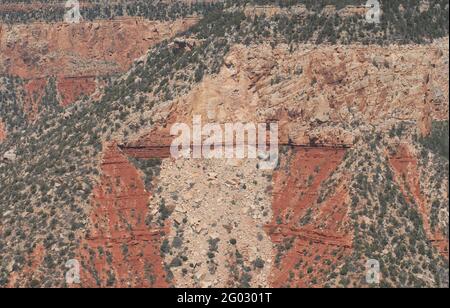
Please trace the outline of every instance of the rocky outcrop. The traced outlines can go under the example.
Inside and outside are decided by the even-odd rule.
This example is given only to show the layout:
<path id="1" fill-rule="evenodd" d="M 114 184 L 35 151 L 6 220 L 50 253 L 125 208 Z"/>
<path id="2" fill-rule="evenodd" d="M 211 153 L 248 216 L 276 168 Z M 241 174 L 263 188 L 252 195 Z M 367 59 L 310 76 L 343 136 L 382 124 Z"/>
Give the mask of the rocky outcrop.
<path id="1" fill-rule="evenodd" d="M 343 257 L 351 254 L 352 244 L 352 237 L 348 222 L 348 210 L 347 206 L 348 192 L 344 181 L 334 188 L 334 194 L 324 197 L 320 196 L 324 184 L 342 161 L 346 150 L 337 148 L 304 148 L 294 147 L 284 154 L 279 168 L 275 173 L 273 179 L 274 186 L 272 207 L 274 212 L 274 219 L 266 228 L 277 248 L 276 265 L 272 274 L 272 286 L 279 287 L 319 287 L 325 284 L 332 269 L 340 263 Z"/>
<path id="2" fill-rule="evenodd" d="M 167 22 L 151 21 L 143 19 L 130 17 L 125 17 L 112 20 L 100 20 L 89 22 L 82 22 L 78 24 L 36 22 L 28 24 L 0 24 L 0 75 L 8 75 L 22 78 L 28 81 L 29 88 L 43 89 L 42 84 L 51 76 L 57 76 L 58 92 L 61 98 L 61 105 L 65 106 L 75 101 L 84 95 L 92 95 L 97 87 L 96 78 L 124 72 L 129 69 L 134 60 L 145 54 L 150 47 L 187 29 L 197 22 L 198 18 L 189 18 Z M 40 96 L 31 89 L 26 89 L 29 101 L 37 104 Z"/>
<path id="3" fill-rule="evenodd" d="M 146 218 L 149 210 L 148 206 L 151 194 L 145 190 L 144 184 L 138 171 L 114 143 L 105 147 L 102 164 L 102 172 L 100 182 L 94 190 L 90 221 L 91 228 L 83 243 L 81 253 L 83 270 L 81 279 L 83 287 L 166 287 L 167 285 L 160 255 L 161 237 L 165 232 L 165 228 L 155 225 L 147 225 Z"/>
<path id="4" fill-rule="evenodd" d="M 255 122 L 278 121 L 280 129 L 280 144 L 312 144 L 327 146 L 340 146 L 351 145 L 361 123 L 389 128 L 392 122 L 400 120 L 416 121 L 424 116 L 424 105 L 431 105 L 425 117 L 436 119 L 446 119 L 449 105 L 444 102 L 448 99 L 448 38 L 429 46 L 418 45 L 394 46 L 385 48 L 374 46 L 325 46 L 299 45 L 291 51 L 288 46 L 279 46 L 275 48 L 265 44 L 247 47 L 240 45 L 234 46 L 226 58 L 223 67 L 217 76 L 208 76 L 188 94 L 173 103 L 177 111 L 177 122 L 190 123 L 193 115 L 199 115 L 211 122 Z M 427 98 L 432 96 L 428 89 L 435 89 L 436 99 Z M 439 100 L 440 104 L 430 103 Z"/>
<path id="5" fill-rule="evenodd" d="M 277 15 L 298 15 L 304 17 L 314 13 L 314 11 L 308 9 L 306 5 L 298 5 L 292 6 L 288 8 L 283 8 L 278 6 L 266 5 L 254 6 L 250 5 L 245 8 L 244 13 L 248 16 L 255 17 L 253 16 L 263 17 L 261 16 L 269 17 L 273 17 Z M 322 16 L 328 16 L 332 15 L 337 14 L 341 17 L 360 16 L 365 15 L 368 9 L 364 6 L 355 6 L 351 5 L 343 7 L 344 8 L 337 9 L 335 5 L 326 5 L 320 12 Z"/>
<path id="6" fill-rule="evenodd" d="M 176 50 L 182 50 L 189 51 L 193 49 L 194 47 L 198 45 L 198 41 L 194 39 L 188 38 L 175 38 L 173 42 L 169 44 L 169 47 Z"/>
<path id="7" fill-rule="evenodd" d="M 38 22 L 24 25 L 2 25 L 0 32 L 0 41 L 1 59 L 0 72 L 28 79 L 53 75 L 71 76 L 104 75 L 126 71 L 135 59 L 145 54 L 149 47 L 186 29 L 196 23 L 196 19 L 177 20 L 173 22 L 160 22 L 128 17 L 111 20 L 101 20 L 90 22 L 82 22 L 77 24 L 57 23 L 50 24 Z M 129 33 L 135 34 L 131 37 Z"/>

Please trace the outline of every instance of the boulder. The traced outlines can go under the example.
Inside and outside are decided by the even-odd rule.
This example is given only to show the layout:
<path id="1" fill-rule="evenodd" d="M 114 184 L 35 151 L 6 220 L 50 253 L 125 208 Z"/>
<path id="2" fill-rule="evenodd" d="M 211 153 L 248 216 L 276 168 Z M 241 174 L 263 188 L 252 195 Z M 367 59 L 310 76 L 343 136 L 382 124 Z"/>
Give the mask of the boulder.
<path id="1" fill-rule="evenodd" d="M 16 152 L 15 154 L 15 150 L 11 150 L 13 149 L 9 150 L 3 155 L 3 160 L 5 161 L 9 161 L 13 162 L 16 161 L 17 157 Z"/>

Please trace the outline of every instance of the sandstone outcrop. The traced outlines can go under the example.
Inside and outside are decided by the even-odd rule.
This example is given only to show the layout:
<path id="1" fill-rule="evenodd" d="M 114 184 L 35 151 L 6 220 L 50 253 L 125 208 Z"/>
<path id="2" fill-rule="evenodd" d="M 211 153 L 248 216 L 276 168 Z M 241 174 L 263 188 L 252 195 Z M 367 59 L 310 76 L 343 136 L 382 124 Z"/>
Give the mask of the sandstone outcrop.
<path id="1" fill-rule="evenodd" d="M 103 156 L 101 180 L 96 188 L 95 186 L 92 202 L 90 229 L 83 243 L 80 255 L 83 260 L 82 281 L 83 287 L 167 287 L 166 276 L 160 255 L 161 237 L 166 231 L 164 227 L 147 225 L 146 221 L 151 193 L 145 190 L 144 184 L 138 171 L 118 148 L 116 144 L 105 145 L 105 151 Z"/>
<path id="2" fill-rule="evenodd" d="M 345 153 L 345 149 L 307 148 L 293 147 L 283 156 L 280 167 L 274 174 L 273 204 L 274 219 L 266 228 L 277 248 L 276 265 L 272 274 L 272 286 L 279 287 L 316 287 L 323 286 L 327 281 L 327 276 L 332 270 L 332 266 L 338 265 L 341 259 L 351 253 L 352 245 L 352 238 L 348 218 L 348 194 L 345 181 L 338 186 L 334 194 L 323 200 L 319 199 L 322 186 L 342 161 Z"/>
<path id="3" fill-rule="evenodd" d="M 172 106 L 178 122 L 191 123 L 193 115 L 201 115 L 205 121 L 218 123 L 235 122 L 250 122 L 259 123 L 278 121 L 280 128 L 280 144 L 287 144 L 337 146 L 346 146 L 351 145 L 361 123 L 389 128 L 390 124 L 398 120 L 405 120 L 415 121 L 424 117 L 424 110 L 427 105 L 426 119 L 446 119 L 448 112 L 448 73 L 448 39 L 443 39 L 430 46 L 417 45 L 395 46 L 384 48 L 376 46 L 326 46 L 300 45 L 291 52 L 287 46 L 272 47 L 266 44 L 247 47 L 240 45 L 234 46 L 226 58 L 224 66 L 216 76 L 208 76 L 187 95 L 175 101 Z"/>
<path id="4" fill-rule="evenodd" d="M 197 22 L 198 18 L 189 18 L 165 22 L 153 21 L 132 17 L 124 17 L 111 20 L 100 20 L 89 22 L 82 22 L 78 24 L 36 22 L 28 24 L 0 24 L 0 74 L 23 78 L 29 85 L 27 91 L 29 96 L 28 100 L 36 104 L 39 99 L 39 95 L 35 99 L 35 94 L 30 88 L 37 86 L 37 90 L 43 90 L 42 83 L 51 76 L 56 76 L 58 92 L 61 98 L 61 105 L 65 106 L 77 100 L 83 95 L 90 96 L 97 88 L 96 78 L 113 75 L 127 71 L 135 59 L 145 54 L 150 47 L 187 29 Z"/>

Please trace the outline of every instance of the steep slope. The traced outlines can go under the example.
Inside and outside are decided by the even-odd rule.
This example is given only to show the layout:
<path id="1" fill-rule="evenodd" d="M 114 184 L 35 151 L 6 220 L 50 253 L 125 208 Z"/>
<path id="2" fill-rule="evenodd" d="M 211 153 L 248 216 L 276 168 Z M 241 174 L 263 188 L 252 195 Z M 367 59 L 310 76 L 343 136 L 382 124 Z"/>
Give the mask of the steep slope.
<path id="1" fill-rule="evenodd" d="M 87 234 L 82 246 L 83 265 L 85 276 L 81 278 L 84 287 L 166 287 L 165 276 L 159 251 L 162 242 L 160 238 L 165 232 L 163 227 L 155 225 L 154 228 L 147 224 L 148 202 L 150 194 L 146 189 L 138 171 L 120 151 L 116 144 L 105 146 L 101 170 L 102 175 L 99 185 L 94 188 L 92 201 L 93 205 L 90 216 L 90 224 L 92 228 Z"/>
<path id="2" fill-rule="evenodd" d="M 82 286 L 367 286 L 365 264 L 368 259 L 379 260 L 382 272 L 382 286 L 441 286 L 440 273 L 448 274 L 448 259 L 434 247 L 428 230 L 448 235 L 448 203 L 442 202 L 441 197 L 449 194 L 445 186 L 447 160 L 430 149 L 432 144 L 417 133 L 421 126 L 430 127 L 421 133 L 433 135 L 432 120 L 448 120 L 448 37 L 417 46 L 414 41 L 428 42 L 429 36 L 402 37 L 408 45 L 312 45 L 318 42 L 303 31 L 304 37 L 291 39 L 288 31 L 277 31 L 282 19 L 251 19 L 237 8 L 209 12 L 198 23 L 171 43 L 165 42 L 156 45 L 125 74 L 86 100 L 37 119 L 35 125 L 0 144 L 0 155 L 14 149 L 17 159 L 0 163 L 1 264 L 0 286 L 64 286 L 65 262 L 70 259 L 82 260 Z M 171 139 L 167 134 L 173 122 L 190 122 L 196 113 L 211 122 L 280 122 L 281 165 L 273 172 L 259 170 L 257 161 L 173 160 L 166 155 Z M 405 157 L 408 161 L 408 170 L 420 172 L 420 194 L 425 203 L 420 203 L 417 183 L 412 179 L 402 180 Z M 403 154 L 395 155 L 398 143 L 405 143 L 417 153 L 426 153 L 417 162 Z M 329 39 L 345 30 L 333 29 L 322 34 Z M 153 170 L 155 158 L 163 158 L 159 171 Z M 379 28 L 387 33 L 389 27 L 401 27 L 394 23 Z M 415 198 L 410 198 L 408 192 L 412 182 Z M 398 134 L 397 126 L 407 127 Z"/>
<path id="3" fill-rule="evenodd" d="M 0 247 L 2 251 L 1 285 L 8 285 L 15 273 L 25 275 L 22 270 L 30 257 L 34 247 L 42 243 L 45 248 L 44 261 L 35 272 L 35 279 L 22 278 L 17 284 L 20 286 L 46 282 L 45 286 L 65 286 L 64 275 L 66 271 L 64 265 L 68 258 L 72 259 L 77 256 L 81 242 L 89 228 L 89 216 L 91 206 L 88 201 L 98 175 L 97 164 L 101 150 L 101 138 L 109 139 L 113 133 L 129 127 L 126 119 L 130 112 L 124 113 L 124 99 L 127 94 L 120 88 L 128 85 L 126 77 L 105 91 L 101 101 L 81 103 L 70 107 L 63 113 L 56 116 L 46 115 L 37 121 L 35 126 L 27 129 L 22 138 L 10 139 L 0 145 L 3 158 L 4 150 L 14 145 L 18 158 L 16 162 L 1 162 L 1 208 L 2 218 Z M 192 52 L 177 53 L 165 45 L 160 46 L 148 53 L 145 68 L 139 67 L 133 68 L 132 73 L 140 72 L 155 77 L 153 81 L 148 78 L 144 81 L 157 85 L 159 76 L 167 74 L 160 69 L 184 55 Z M 152 116 L 156 111 L 151 109 L 156 104 L 149 99 L 139 100 L 136 96 L 127 107 L 141 109 L 149 124 Z M 201 58 L 206 61 L 219 54 L 213 45 L 206 43 L 201 51 L 209 56 Z M 228 16 L 224 13 L 221 18 L 212 17 L 222 22 L 216 26 L 222 28 Z M 196 31 L 216 31 L 205 23 Z M 121 124 L 111 126 L 119 116 L 124 120 Z M 11 177 L 6 175 L 5 168 L 9 168 Z M 41 148 L 39 156 L 36 155 L 36 148 Z M 102 126 L 113 131 L 103 131 Z M 189 62 L 196 64 L 197 59 L 193 59 Z M 25 211 L 30 215 L 21 216 Z M 136 87 L 127 91 L 137 91 Z M 191 71 L 192 65 L 186 71 Z M 172 58 L 166 56 L 173 54 Z"/>
<path id="4" fill-rule="evenodd" d="M 319 198 L 322 186 L 326 180 L 330 178 L 337 167 L 341 163 L 346 152 L 345 149 L 322 148 L 299 148 L 289 149 L 282 159 L 280 169 L 275 172 L 273 199 L 274 219 L 272 223 L 267 229 L 277 247 L 276 263 L 277 267 L 273 274 L 273 287 L 307 287 L 323 285 L 327 280 L 327 274 L 343 257 L 348 255 L 352 247 L 352 235 L 349 228 L 348 207 L 348 194 L 344 176 L 338 189 L 325 200 Z"/>
<path id="5" fill-rule="evenodd" d="M 111 77 L 124 72 L 128 70 L 134 60 L 144 55 L 148 48 L 160 42 L 186 30 L 197 22 L 198 18 L 190 18 L 171 21 L 154 21 L 131 17 L 112 20 L 99 20 L 91 22 L 82 22 L 78 24 L 56 23 L 47 24 L 40 22 L 26 24 L 0 25 L 0 76 L 12 77 L 18 79 L 14 91 L 16 95 L 24 91 L 24 96 L 13 98 L 11 104 L 21 107 L 25 117 L 32 121 L 38 117 L 44 97 L 45 89 L 54 83 L 54 96 L 50 99 L 57 100 L 59 105 L 66 106 L 80 99 L 91 95 L 108 83 Z M 0 115 L 4 118 L 5 124 L 4 131 L 16 123 L 2 109 Z M 136 33 L 132 37 L 127 33 Z M 2 83 L 10 83 L 4 79 Z"/>
<path id="6" fill-rule="evenodd" d="M 394 153 L 398 150 L 395 142 L 390 141 L 388 137 L 384 137 L 376 133 L 363 139 L 361 144 L 353 150 L 345 164 L 345 169 L 353 171 L 353 177 L 351 186 L 351 216 L 354 227 L 354 252 L 352 256 L 340 270 L 338 281 L 342 286 L 355 285 L 360 285 L 363 275 L 354 273 L 366 272 L 365 261 L 371 259 L 377 260 L 381 266 L 381 285 L 386 287 L 391 286 L 413 287 L 434 286 L 445 286 L 445 280 L 441 280 L 448 274 L 448 255 L 444 258 L 434 247 L 434 239 L 427 230 L 427 217 L 422 215 L 422 206 L 410 195 L 406 196 L 391 166 L 389 152 Z M 421 148 L 418 144 L 411 140 L 406 132 L 401 138 L 413 148 Z M 438 187 L 435 179 L 431 179 L 430 187 Z M 380 155 L 375 155 L 371 148 L 375 148 Z M 407 160 L 408 156 L 400 159 Z M 448 217 L 446 224 L 448 229 Z"/>

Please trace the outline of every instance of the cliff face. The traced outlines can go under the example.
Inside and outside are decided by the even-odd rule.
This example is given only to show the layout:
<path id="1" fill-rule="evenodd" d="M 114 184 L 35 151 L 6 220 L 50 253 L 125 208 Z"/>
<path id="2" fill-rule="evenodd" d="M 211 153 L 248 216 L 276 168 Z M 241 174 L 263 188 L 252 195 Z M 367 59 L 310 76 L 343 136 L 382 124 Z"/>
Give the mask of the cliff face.
<path id="1" fill-rule="evenodd" d="M 126 71 L 134 60 L 146 53 L 149 47 L 182 31 L 195 24 L 196 19 L 188 19 L 171 22 L 159 22 L 129 17 L 112 20 L 101 20 L 90 22 L 82 22 L 73 24 L 61 23 L 42 23 L 2 25 L 0 32 L 0 48 L 2 56 L 0 61 L 0 73 L 18 76 L 24 79 L 52 76 L 77 77 L 90 76 L 101 76 Z"/>
<path id="2" fill-rule="evenodd" d="M 346 153 L 351 150 L 364 157 L 376 153 L 360 146 L 353 148 L 358 139 L 374 134 L 382 140 L 389 139 L 393 125 L 402 121 L 414 122 L 412 130 L 420 131 L 425 107 L 428 111 L 426 120 L 447 118 L 448 106 L 446 102 L 448 77 L 443 72 L 448 62 L 448 50 L 444 39 L 431 46 L 411 46 L 382 48 L 372 46 L 328 47 L 315 48 L 306 44 L 289 53 L 287 46 L 273 49 L 265 45 L 254 47 L 234 46 L 226 58 L 224 65 L 216 76 L 208 76 L 188 94 L 162 107 L 158 112 L 157 127 L 122 145 L 123 152 L 135 158 L 164 158 L 160 178 L 161 191 L 152 202 L 152 209 L 163 203 L 169 214 L 154 211 L 152 218 L 162 216 L 170 228 L 164 262 L 175 286 L 237 286 L 230 281 L 241 281 L 251 286 L 302 287 L 320 287 L 332 284 L 336 276 L 348 278 L 346 261 L 361 255 L 360 241 L 369 246 L 371 241 L 353 237 L 359 232 L 354 221 L 368 223 L 373 218 L 364 218 L 356 210 L 355 198 L 365 199 L 351 188 L 365 167 L 346 170 L 351 160 Z M 178 122 L 191 125 L 193 115 L 201 115 L 204 122 L 257 122 L 280 121 L 280 167 L 266 175 L 271 181 L 261 188 L 257 173 L 250 173 L 251 163 L 224 161 L 217 164 L 207 160 L 189 161 L 171 161 L 169 149 L 172 138 L 169 133 L 172 124 Z M 419 186 L 419 163 L 404 151 L 388 157 L 396 175 L 395 179 L 411 207 L 418 211 L 423 219 L 424 243 L 431 242 L 448 261 L 448 240 L 444 235 L 430 231 L 431 199 L 425 201 Z M 259 196 L 258 206 L 246 205 L 248 191 Z M 258 240 L 258 248 L 250 248 L 253 234 Z M 241 171 L 233 178 L 236 163 Z M 409 136 L 401 136 L 405 142 L 412 142 Z M 246 275 L 241 266 L 251 268 Z M 395 251 L 389 246 L 383 253 Z M 424 179 L 429 187 L 433 180 Z M 423 61 L 423 52 L 430 56 Z M 235 223 L 227 223 L 230 216 Z M 430 87 L 436 93 L 430 96 Z"/>
<path id="3" fill-rule="evenodd" d="M 198 18 L 189 18 L 166 22 L 154 21 L 131 17 L 125 17 L 112 20 L 101 20 L 76 24 L 35 22 L 28 24 L 0 24 L 0 75 L 23 79 L 24 102 L 24 111 L 28 119 L 35 120 L 38 116 L 38 109 L 50 78 L 56 77 L 56 95 L 60 105 L 66 106 L 85 96 L 90 96 L 103 86 L 102 78 L 126 72 L 130 67 L 133 61 L 145 54 L 148 49 L 158 43 L 173 36 L 178 33 L 186 30 L 197 22 Z M 17 89 L 18 94 L 22 89 Z"/>
<path id="4" fill-rule="evenodd" d="M 1 104 L 0 142 L 13 127 L 20 138 L 0 144 L 0 205 L 1 209 L 0 240 L 0 286 L 64 286 L 65 262 L 72 258 L 81 262 L 81 287 L 302 287 L 345 286 L 366 287 L 366 261 L 380 261 L 383 287 L 445 286 L 437 276 L 448 273 L 448 159 L 434 148 L 439 141 L 423 139 L 433 135 L 434 121 L 448 120 L 448 37 L 423 45 L 321 45 L 267 42 L 271 39 L 231 41 L 224 23 L 235 33 L 237 20 L 244 34 L 246 22 L 263 28 L 257 17 L 246 19 L 244 15 L 289 14 L 283 9 L 249 7 L 239 15 L 222 19 L 216 12 L 187 37 L 179 37 L 171 43 L 163 44 L 137 61 L 147 48 L 197 23 L 196 18 L 169 22 L 154 22 L 133 18 L 88 22 L 75 25 L 35 23 L 24 25 L 3 25 L 0 29 L 0 73 L 16 76 L 18 83 L 0 83 Z M 276 170 L 260 170 L 258 159 L 172 159 L 170 129 L 175 122 L 191 125 L 195 115 L 201 115 L 204 123 L 279 123 L 280 156 Z M 67 106 L 86 94 L 91 98 L 40 123 L 37 115 L 51 104 Z M 22 111 L 39 126 L 20 135 L 21 126 L 14 127 Z M 128 70 L 133 68 L 103 89 L 108 77 Z M 345 8 L 340 14 L 361 14 L 360 8 Z M 323 14 L 333 16 L 334 7 L 325 7 Z M 294 8 L 301 15 L 303 7 Z"/>
<path id="5" fill-rule="evenodd" d="M 397 121 L 424 121 L 446 119 L 448 112 L 448 73 L 448 38 L 429 46 L 420 45 L 394 46 L 384 48 L 377 46 L 325 46 L 301 45 L 292 50 L 286 45 L 273 48 L 264 44 L 248 47 L 240 45 L 234 46 L 225 59 L 225 64 L 217 76 L 207 77 L 185 97 L 174 102 L 178 122 L 192 123 L 192 115 L 201 115 L 205 122 L 264 122 L 272 120 L 280 121 L 280 143 L 312 144 L 328 146 L 353 144 L 353 138 L 358 132 L 361 122 L 387 128 Z"/>
<path id="6" fill-rule="evenodd" d="M 161 238 L 167 230 L 159 225 L 147 225 L 148 204 L 152 194 L 146 190 L 139 171 L 129 162 L 127 158 L 118 148 L 116 144 L 105 145 L 101 166 L 101 178 L 93 193 L 90 217 L 90 227 L 86 237 L 82 242 L 80 254 L 83 260 L 82 283 L 84 287 L 168 287 L 165 280 L 166 274 L 162 266 L 162 261 L 160 255 Z"/>
<path id="7" fill-rule="evenodd" d="M 331 195 L 324 199 L 321 194 L 322 187 L 343 160 L 346 150 L 337 148 L 298 148 L 289 149 L 282 159 L 280 167 L 274 174 L 273 182 L 274 186 L 272 205 L 274 213 L 274 220 L 266 228 L 277 248 L 276 266 L 272 276 L 272 286 L 279 287 L 314 287 L 323 286 L 328 280 L 328 276 L 334 267 L 338 265 L 344 257 L 348 256 L 352 248 L 352 234 L 348 216 L 348 193 L 345 179 Z"/>

